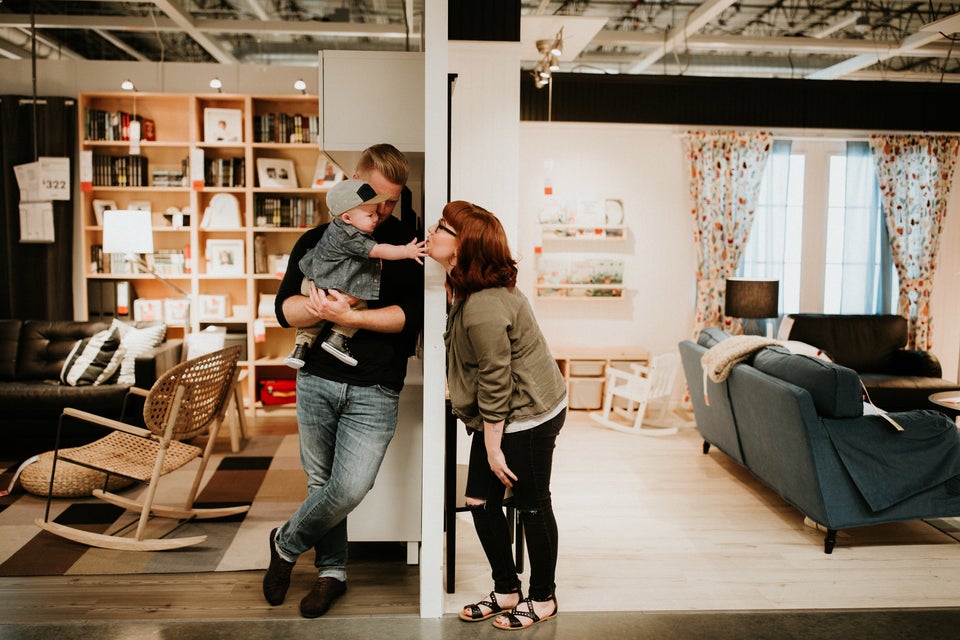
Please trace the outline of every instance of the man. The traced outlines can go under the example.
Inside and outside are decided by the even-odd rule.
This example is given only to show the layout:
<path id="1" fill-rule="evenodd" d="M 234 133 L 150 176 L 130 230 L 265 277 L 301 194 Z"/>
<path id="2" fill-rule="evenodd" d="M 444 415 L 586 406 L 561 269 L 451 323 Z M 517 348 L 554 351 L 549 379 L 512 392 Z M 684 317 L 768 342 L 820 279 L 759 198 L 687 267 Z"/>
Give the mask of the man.
<path id="1" fill-rule="evenodd" d="M 300 604 L 301 615 L 310 619 L 323 615 L 334 601 L 346 591 L 347 535 L 346 518 L 371 488 L 396 427 L 399 396 L 406 372 L 407 359 L 413 354 L 423 319 L 423 267 L 413 260 L 383 261 L 379 301 L 369 301 L 367 310 L 351 309 L 351 298 L 333 289 L 328 293 L 312 287 L 308 296 L 300 293 L 303 276 L 298 264 L 305 253 L 317 244 L 327 224 L 305 232 L 293 247 L 276 299 L 277 320 L 285 327 L 307 327 L 322 321 L 358 328 L 350 344 L 359 364 L 350 367 L 319 347 L 320 340 L 311 348 L 297 377 L 297 413 L 302 464 L 308 479 L 308 497 L 289 520 L 270 534 L 270 564 L 263 581 L 263 593 L 270 605 L 281 605 L 289 588 L 291 571 L 299 555 L 314 547 L 319 578 Z M 410 171 L 406 158 L 391 144 L 377 144 L 363 151 L 353 177 L 369 184 L 378 193 L 389 198 L 376 206 L 380 221 L 373 234 L 377 242 L 406 245 L 417 234 L 393 215 Z"/>

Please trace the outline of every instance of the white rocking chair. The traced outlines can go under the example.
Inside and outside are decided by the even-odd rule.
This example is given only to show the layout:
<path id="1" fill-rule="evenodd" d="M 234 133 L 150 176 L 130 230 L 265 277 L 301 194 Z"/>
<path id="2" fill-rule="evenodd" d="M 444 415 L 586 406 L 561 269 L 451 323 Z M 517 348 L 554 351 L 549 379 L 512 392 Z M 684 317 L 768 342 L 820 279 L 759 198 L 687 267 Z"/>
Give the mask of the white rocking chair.
<path id="1" fill-rule="evenodd" d="M 597 422 L 610 428 L 624 432 L 658 436 L 675 434 L 679 429 L 667 423 L 668 413 L 671 407 L 676 378 L 679 367 L 679 354 L 667 353 L 655 357 L 648 366 L 631 364 L 632 372 L 608 367 L 602 411 L 591 412 L 590 417 Z M 660 413 L 652 420 L 646 419 L 648 404 L 659 403 Z M 618 398 L 627 401 L 617 403 Z"/>

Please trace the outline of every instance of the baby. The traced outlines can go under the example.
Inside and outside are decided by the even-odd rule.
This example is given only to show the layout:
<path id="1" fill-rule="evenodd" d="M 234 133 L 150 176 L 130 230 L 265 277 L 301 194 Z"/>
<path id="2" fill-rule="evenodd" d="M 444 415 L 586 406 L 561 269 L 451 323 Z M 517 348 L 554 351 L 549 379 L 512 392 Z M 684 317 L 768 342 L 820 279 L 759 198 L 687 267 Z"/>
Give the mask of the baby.
<path id="1" fill-rule="evenodd" d="M 339 290 L 359 300 L 351 306 L 356 309 L 366 308 L 366 300 L 379 300 L 380 260 L 413 259 L 422 264 L 422 257 L 426 255 L 425 242 L 413 240 L 405 245 L 378 244 L 371 235 L 381 220 L 375 206 L 387 200 L 389 196 L 377 194 L 370 185 L 360 180 L 346 180 L 336 184 L 327 192 L 326 201 L 332 220 L 317 245 L 306 253 L 298 264 L 304 275 L 302 293 L 308 295 L 311 281 L 319 288 Z M 350 352 L 348 342 L 357 329 L 334 324 L 331 333 L 321 345 L 323 349 L 350 366 L 357 366 L 357 361 Z M 323 322 L 317 326 L 297 329 L 295 347 L 285 361 L 288 366 L 298 369 L 304 366 L 306 354 L 327 323 Z"/>

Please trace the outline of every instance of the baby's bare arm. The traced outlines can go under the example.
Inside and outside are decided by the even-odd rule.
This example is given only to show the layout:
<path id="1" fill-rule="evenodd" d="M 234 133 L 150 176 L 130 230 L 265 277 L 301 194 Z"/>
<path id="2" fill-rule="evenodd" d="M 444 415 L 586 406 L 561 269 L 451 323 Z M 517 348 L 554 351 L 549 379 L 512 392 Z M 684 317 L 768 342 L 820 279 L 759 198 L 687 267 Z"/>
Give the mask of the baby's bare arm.
<path id="1" fill-rule="evenodd" d="M 370 257 L 388 260 L 414 259 L 419 264 L 423 264 L 422 257 L 427 255 L 425 245 L 425 241 L 418 241 L 415 239 L 404 245 L 394 245 L 382 243 L 376 244 L 371 250 Z"/>

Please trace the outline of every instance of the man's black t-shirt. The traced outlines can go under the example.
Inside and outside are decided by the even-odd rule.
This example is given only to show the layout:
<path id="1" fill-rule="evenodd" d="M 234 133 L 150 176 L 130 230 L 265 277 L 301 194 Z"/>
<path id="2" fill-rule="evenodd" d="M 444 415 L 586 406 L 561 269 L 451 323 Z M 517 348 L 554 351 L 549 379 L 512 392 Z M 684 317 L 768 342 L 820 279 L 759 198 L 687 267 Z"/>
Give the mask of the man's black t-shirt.
<path id="1" fill-rule="evenodd" d="M 302 371 L 330 380 L 361 386 L 382 385 L 398 391 L 402 389 L 408 357 L 414 353 L 417 337 L 423 326 L 423 266 L 410 259 L 394 261 L 383 260 L 380 287 L 380 300 L 368 302 L 368 307 L 373 309 L 399 305 L 405 314 L 405 325 L 401 333 L 391 334 L 360 330 L 349 340 L 350 352 L 359 363 L 354 367 L 347 365 L 322 349 L 320 345 L 324 336 L 317 340 L 309 352 Z M 289 327 L 282 311 L 283 301 L 293 295 L 300 295 L 303 274 L 299 267 L 299 261 L 307 251 L 315 246 L 326 229 L 327 223 L 307 231 L 300 237 L 291 251 L 287 269 L 276 296 L 276 312 L 280 326 Z M 415 231 L 391 215 L 372 234 L 378 243 L 403 245 L 415 238 Z"/>

